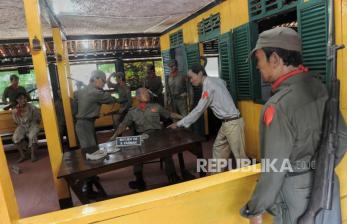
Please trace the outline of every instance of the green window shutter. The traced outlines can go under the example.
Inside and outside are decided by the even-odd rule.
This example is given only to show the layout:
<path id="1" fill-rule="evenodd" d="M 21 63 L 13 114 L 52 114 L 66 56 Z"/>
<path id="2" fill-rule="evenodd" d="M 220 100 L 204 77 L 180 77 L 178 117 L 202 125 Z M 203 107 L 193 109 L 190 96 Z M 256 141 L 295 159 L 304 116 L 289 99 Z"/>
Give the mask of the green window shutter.
<path id="1" fill-rule="evenodd" d="M 198 28 L 199 40 L 200 42 L 216 38 L 220 35 L 220 14 L 218 13 L 213 15 L 212 15 L 206 19 L 204 19 L 200 22 L 198 24 Z"/>
<path id="2" fill-rule="evenodd" d="M 200 63 L 200 59 L 199 46 L 198 44 L 192 44 L 190 45 L 186 45 L 186 50 L 187 62 L 187 66 L 188 68 L 192 66 L 194 64 L 198 64 Z"/>
<path id="3" fill-rule="evenodd" d="M 296 7 L 299 1 L 295 0 L 248 0 L 249 17 L 251 21 L 259 20 L 259 19 L 263 18 L 279 13 L 290 10 L 291 9 Z"/>
<path id="4" fill-rule="evenodd" d="M 187 65 L 187 72 L 192 65 L 201 63 L 200 62 L 199 44 L 192 44 L 190 45 L 186 45 L 186 49 Z M 201 97 L 202 91 L 202 87 L 193 87 L 194 94 L 193 105 L 195 106 L 198 102 Z"/>
<path id="5" fill-rule="evenodd" d="M 252 70 L 252 66 L 251 61 L 246 62 L 246 61 L 251 50 L 251 42 L 250 29 L 249 24 L 245 24 L 234 29 L 233 34 L 234 54 L 235 54 L 234 60 L 235 68 L 235 75 L 237 90 L 237 99 L 251 99 L 253 94 L 252 93 L 253 88 L 252 88 L 252 79 L 251 79 L 253 71 Z"/>
<path id="6" fill-rule="evenodd" d="M 164 74 L 165 76 L 169 76 L 170 72 L 170 69 L 168 65 L 169 61 L 171 60 L 170 55 L 170 50 L 165 50 L 167 51 L 163 51 L 161 52 L 163 64 L 164 70 Z"/>
<path id="7" fill-rule="evenodd" d="M 228 89 L 234 101 L 236 102 L 237 98 L 234 72 L 232 44 L 232 36 L 230 32 L 222 34 L 219 38 L 219 69 L 220 69 L 219 73 L 222 79 L 226 81 L 227 85 L 227 89 Z"/>
<path id="8" fill-rule="evenodd" d="M 319 73 L 318 78 L 322 80 L 326 84 L 329 80 L 327 72 L 326 49 L 327 51 L 328 25 L 328 21 L 327 6 L 325 1 L 324 1 L 313 4 L 301 4 L 298 8 L 298 18 L 299 32 L 301 37 L 302 43 L 302 48 L 303 62 L 310 70 Z"/>
<path id="9" fill-rule="evenodd" d="M 186 45 L 186 49 L 187 67 L 187 71 L 192 65 L 196 64 L 200 64 L 200 60 L 199 45 L 197 44 L 192 44 L 190 45 Z M 201 116 L 192 126 L 192 130 L 196 133 L 202 136 L 204 136 L 204 116 Z M 197 87 L 193 86 L 193 95 L 194 93 L 193 100 L 193 107 L 195 107 L 200 99 L 202 94 L 202 87 Z"/>
<path id="10" fill-rule="evenodd" d="M 180 30 L 174 33 L 170 34 L 169 38 L 170 40 L 170 48 L 174 48 L 179 46 L 183 44 L 184 43 L 183 40 L 183 32 L 184 31 Z"/>

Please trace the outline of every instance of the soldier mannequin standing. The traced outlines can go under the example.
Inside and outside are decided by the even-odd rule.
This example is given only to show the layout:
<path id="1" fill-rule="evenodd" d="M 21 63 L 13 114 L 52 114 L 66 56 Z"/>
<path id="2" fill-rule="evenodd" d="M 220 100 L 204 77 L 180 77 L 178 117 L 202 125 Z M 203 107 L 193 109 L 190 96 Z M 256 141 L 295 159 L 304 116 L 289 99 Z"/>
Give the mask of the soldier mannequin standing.
<path id="1" fill-rule="evenodd" d="M 5 88 L 5 89 L 2 96 L 2 102 L 6 104 L 6 103 L 10 103 L 11 106 L 9 107 L 3 108 L 8 110 L 9 109 L 17 104 L 16 99 L 17 94 L 22 93 L 24 93 L 28 100 L 30 100 L 30 98 L 26 91 L 24 87 L 18 85 L 19 83 L 19 77 L 16 75 L 14 74 L 10 76 L 10 79 L 11 85 Z M 6 100 L 8 99 L 9 101 Z"/>
<path id="2" fill-rule="evenodd" d="M 119 95 L 119 99 L 116 100 L 120 103 L 120 107 L 116 114 L 112 114 L 112 118 L 114 127 L 116 129 L 124 117 L 130 107 L 131 107 L 132 103 L 131 94 L 130 90 L 126 85 L 124 72 L 118 72 L 116 73 L 112 73 L 107 79 L 107 84 L 109 88 L 113 88 Z M 112 83 L 110 79 L 112 78 L 110 77 L 115 77 L 117 82 L 116 84 Z"/>
<path id="3" fill-rule="evenodd" d="M 101 107 L 101 104 L 111 104 L 116 102 L 116 99 L 111 96 L 110 93 L 103 91 L 103 88 L 106 82 L 106 77 L 105 73 L 99 70 L 97 70 L 92 72 L 90 80 L 89 85 L 82 89 L 77 91 L 74 98 L 74 108 L 78 110 L 74 112 L 77 120 L 75 126 L 76 132 L 81 148 L 85 148 L 97 145 L 95 134 L 95 129 L 94 125 L 95 121 L 99 116 Z"/>
<path id="4" fill-rule="evenodd" d="M 27 94 L 20 91 L 15 98 L 17 104 L 12 111 L 12 115 L 13 119 L 17 126 L 13 135 L 12 139 L 16 146 L 20 154 L 20 158 L 17 162 L 19 163 L 25 161 L 25 156 L 24 151 L 27 147 L 31 149 L 31 161 L 33 162 L 37 160 L 35 153 L 37 149 L 37 140 L 38 142 L 37 136 L 40 130 L 41 115 L 39 109 L 27 102 Z M 28 144 L 26 144 L 25 138 L 28 138 Z"/>
<path id="5" fill-rule="evenodd" d="M 180 119 L 183 117 L 180 115 L 175 113 L 171 113 L 163 108 L 161 105 L 154 103 L 149 103 L 150 97 L 147 89 L 141 88 L 136 91 L 136 96 L 140 104 L 135 108 L 130 109 L 122 122 L 110 140 L 114 140 L 118 136 L 122 134 L 127 128 L 134 124 L 137 134 L 149 134 L 154 131 L 161 130 L 162 126 L 160 122 L 160 116 L 161 116 L 167 119 L 169 118 L 174 119 Z M 147 187 L 143 178 L 142 169 L 143 171 L 143 165 L 135 165 L 134 168 L 134 174 L 137 180 L 129 182 L 129 188 L 143 190 Z M 171 157 L 164 158 L 165 168 L 166 173 L 168 177 L 170 183 L 176 183 L 179 179 L 176 173 L 175 168 L 173 161 Z"/>
<path id="6" fill-rule="evenodd" d="M 262 173 L 250 200 L 241 210 L 241 215 L 250 219 L 253 224 L 262 222 L 262 214 L 267 211 L 274 216 L 274 222 L 278 224 L 294 224 L 303 213 L 307 206 L 311 189 L 313 177 L 311 163 L 320 141 L 325 105 L 329 95 L 326 88 L 307 68 L 302 65 L 301 50 L 301 42 L 296 32 L 289 28 L 281 27 L 276 28 L 262 32 L 259 36 L 256 46 L 250 54 L 255 56 L 257 60 L 257 67 L 261 74 L 263 81 L 271 83 L 273 95 L 264 106 L 260 118 L 260 146 L 262 162 L 262 166 L 266 166 L 263 161 L 268 160 L 276 168 Z M 331 223 L 341 223 L 340 202 L 338 177 L 334 181 L 334 191 L 333 208 L 330 214 L 318 215 L 316 220 L 327 220 Z M 282 166 L 286 160 L 290 162 L 292 170 L 281 170 Z M 347 139 L 343 135 L 339 140 Z"/>
<path id="7" fill-rule="evenodd" d="M 150 90 L 150 94 L 155 94 L 155 96 L 153 95 L 151 96 L 151 100 L 153 103 L 157 103 L 161 105 L 162 106 L 164 106 L 163 87 L 162 81 L 160 77 L 155 74 L 155 66 L 152 64 L 148 64 L 147 67 L 147 76 L 144 78 L 143 83 L 143 87 L 144 87 Z"/>
<path id="8" fill-rule="evenodd" d="M 180 73 L 179 73 L 178 69 L 178 65 L 176 60 L 172 60 L 171 62 L 170 60 L 169 66 L 171 70 L 170 74 L 168 78 L 167 87 L 166 89 L 168 94 L 168 101 L 167 105 L 170 105 L 174 112 L 178 113 L 184 116 L 186 116 L 187 115 L 189 110 L 188 101 L 191 102 L 190 96 L 191 98 L 192 94 L 189 94 L 191 89 L 189 86 L 190 85 L 187 79 L 187 77 Z"/>
<path id="9" fill-rule="evenodd" d="M 85 88 L 78 90 L 75 94 L 73 101 L 73 113 L 76 114 L 76 120 L 75 127 L 80 146 L 82 150 L 89 147 L 96 146 L 97 142 L 94 124 L 96 119 L 99 117 L 101 106 L 103 104 L 112 104 L 116 102 L 116 99 L 111 96 L 110 93 L 103 91 L 103 88 L 106 83 L 106 77 L 105 73 L 99 70 L 96 70 L 91 73 L 91 77 L 89 83 Z M 98 181 L 98 178 L 94 177 L 88 178 L 88 179 L 83 187 L 83 191 L 86 192 L 87 196 L 91 198 L 96 197 L 96 192 L 93 191 L 93 181 Z"/>

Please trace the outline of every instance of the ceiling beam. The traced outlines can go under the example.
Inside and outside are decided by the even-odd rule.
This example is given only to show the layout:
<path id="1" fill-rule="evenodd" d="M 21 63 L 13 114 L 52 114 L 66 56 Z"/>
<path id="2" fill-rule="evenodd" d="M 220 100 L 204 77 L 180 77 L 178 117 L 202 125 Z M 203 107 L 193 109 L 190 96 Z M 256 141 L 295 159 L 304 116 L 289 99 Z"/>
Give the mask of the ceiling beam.
<path id="1" fill-rule="evenodd" d="M 84 40 L 93 39 L 91 40 L 100 39 L 113 39 L 126 38 L 147 37 L 157 37 L 159 38 L 161 34 L 159 33 L 132 33 L 128 34 L 119 34 L 101 35 L 73 35 L 67 36 L 67 39 L 70 40 Z"/>
<path id="2" fill-rule="evenodd" d="M 48 15 L 49 19 L 49 22 L 51 26 L 51 28 L 59 28 L 61 30 L 62 40 L 67 40 L 66 35 L 66 33 L 63 26 L 59 20 L 56 16 L 54 12 L 51 8 L 47 2 L 47 0 L 39 0 L 40 2 L 40 4 L 44 10 Z"/>

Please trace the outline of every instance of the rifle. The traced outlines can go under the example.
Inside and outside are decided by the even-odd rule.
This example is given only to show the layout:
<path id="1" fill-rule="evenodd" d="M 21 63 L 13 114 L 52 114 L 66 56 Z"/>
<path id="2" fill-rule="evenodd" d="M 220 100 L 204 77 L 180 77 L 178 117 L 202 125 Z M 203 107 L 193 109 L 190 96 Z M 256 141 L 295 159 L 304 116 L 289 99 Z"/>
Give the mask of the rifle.
<path id="1" fill-rule="evenodd" d="M 330 64 L 331 79 L 331 83 L 329 95 L 329 98 L 326 104 L 325 109 L 323 128 L 323 133 L 317 153 L 315 170 L 314 171 L 314 177 L 310 199 L 305 213 L 298 219 L 298 224 L 315 224 L 315 218 L 319 211 L 324 210 L 331 210 L 332 204 L 333 183 L 335 162 L 335 155 L 338 145 L 338 135 L 337 131 L 339 114 L 339 100 L 340 84 L 336 74 L 336 60 L 337 50 L 344 48 L 344 45 L 335 45 L 333 34 L 333 17 L 334 13 L 333 9 L 334 7 L 333 0 L 328 1 L 330 5 L 329 16 L 329 35 L 327 47 L 327 59 Z"/>

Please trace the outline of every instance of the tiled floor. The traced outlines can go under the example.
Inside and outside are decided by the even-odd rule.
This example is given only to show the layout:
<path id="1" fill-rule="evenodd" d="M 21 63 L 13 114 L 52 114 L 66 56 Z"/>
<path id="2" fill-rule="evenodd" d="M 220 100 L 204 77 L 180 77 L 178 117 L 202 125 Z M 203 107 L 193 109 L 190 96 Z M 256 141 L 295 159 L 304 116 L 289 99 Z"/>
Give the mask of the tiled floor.
<path id="1" fill-rule="evenodd" d="M 11 173 L 12 180 L 20 212 L 22 218 L 49 212 L 59 210 L 58 198 L 55 192 L 52 176 L 51 168 L 47 150 L 46 148 L 40 148 L 38 151 L 39 160 L 32 164 L 29 160 L 17 165 L 23 171 L 19 175 L 12 172 Z M 137 192 L 128 187 L 128 182 L 133 179 L 132 167 L 121 169 L 100 175 L 101 181 L 107 193 L 116 197 Z M 144 171 L 144 177 L 149 189 L 152 189 L 167 185 L 167 179 L 163 170 L 160 170 L 159 163 L 151 163 L 149 164 L 145 164 Z M 187 169 L 196 175 L 196 161 L 194 156 L 188 152 L 184 152 L 184 156 Z M 206 141 L 203 145 L 205 158 L 210 158 L 211 156 L 212 141 Z M 14 164 L 18 156 L 17 152 L 10 152 L 6 154 L 10 168 Z M 110 134 L 108 133 L 99 133 L 98 138 L 100 143 L 106 141 Z M 178 169 L 178 163 L 177 156 L 173 156 L 177 167 Z M 75 205 L 79 204 L 78 200 L 73 196 Z"/>

